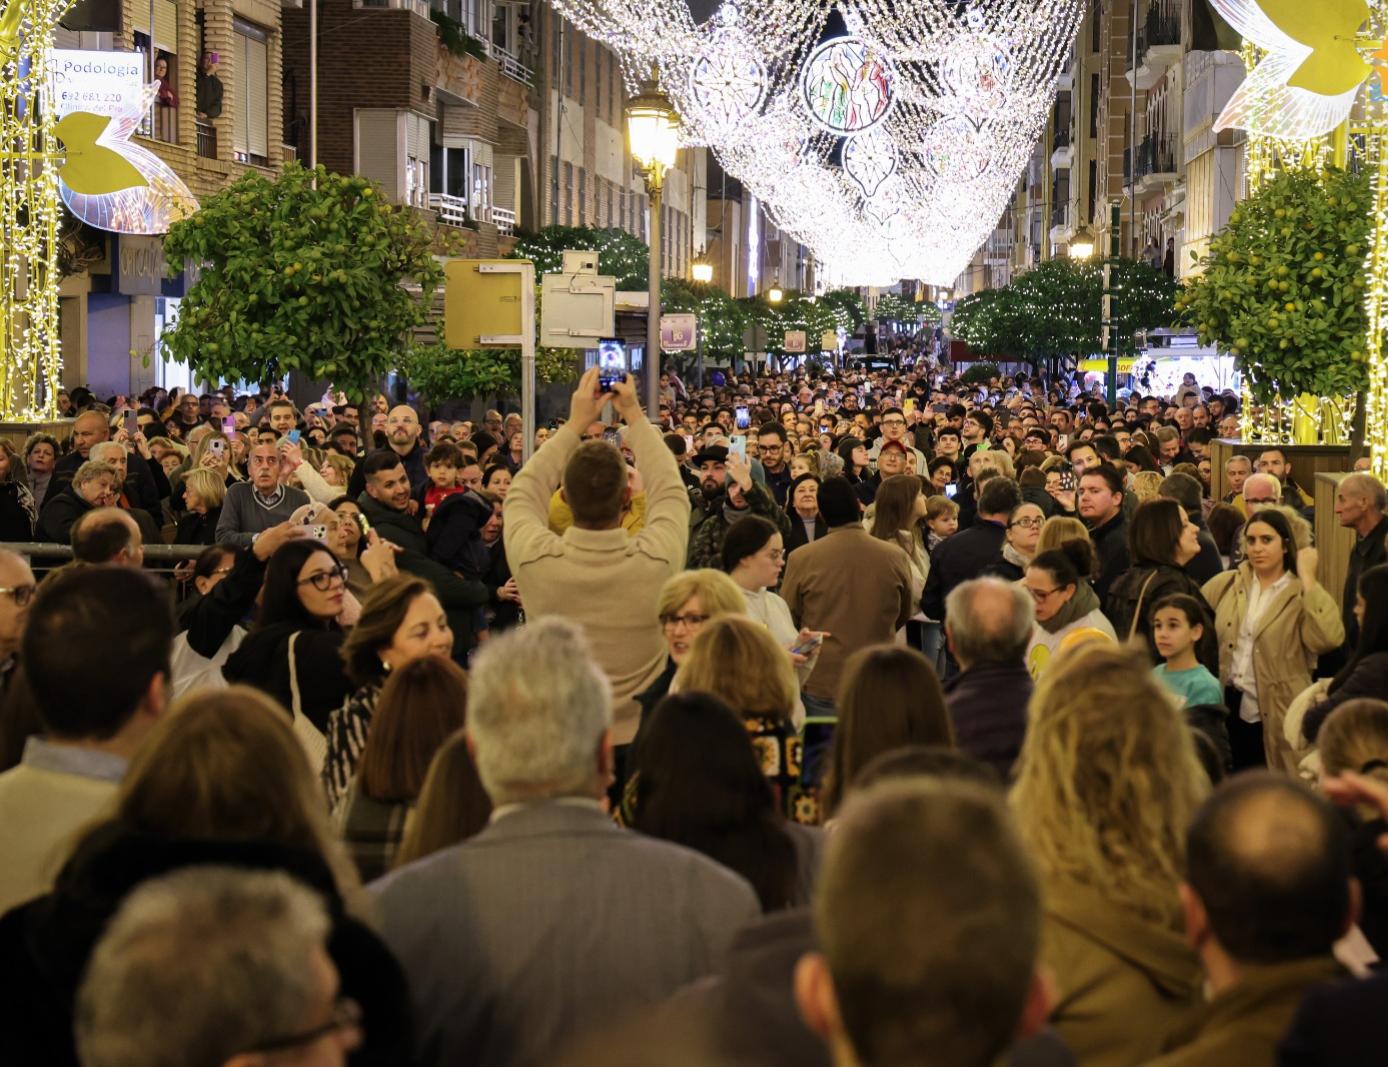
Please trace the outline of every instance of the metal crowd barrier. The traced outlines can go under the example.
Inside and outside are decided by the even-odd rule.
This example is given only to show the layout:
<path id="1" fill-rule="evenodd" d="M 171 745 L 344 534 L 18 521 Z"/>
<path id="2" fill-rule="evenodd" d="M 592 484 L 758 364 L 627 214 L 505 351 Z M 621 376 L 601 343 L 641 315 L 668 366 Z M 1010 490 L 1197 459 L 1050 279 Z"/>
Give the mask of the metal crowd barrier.
<path id="1" fill-rule="evenodd" d="M 180 564 L 196 560 L 207 546 L 147 544 L 144 549 L 145 570 L 160 576 L 169 582 L 176 596 L 181 596 L 185 590 L 184 584 L 175 579 L 174 570 Z M 74 559 L 71 545 L 48 542 L 0 542 L 0 548 L 7 549 L 28 559 L 36 577 L 39 578 Z"/>

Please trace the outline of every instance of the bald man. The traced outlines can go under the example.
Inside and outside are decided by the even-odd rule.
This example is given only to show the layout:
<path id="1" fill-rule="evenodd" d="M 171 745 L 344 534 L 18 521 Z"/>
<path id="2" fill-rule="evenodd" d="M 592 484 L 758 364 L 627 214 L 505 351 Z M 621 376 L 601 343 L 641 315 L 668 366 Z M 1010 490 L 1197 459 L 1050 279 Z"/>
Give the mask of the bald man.
<path id="1" fill-rule="evenodd" d="M 144 559 L 144 540 L 140 527 L 128 512 L 118 507 L 103 507 L 91 510 L 79 518 L 72 528 L 71 539 L 75 561 L 90 564 L 106 564 L 141 567 Z"/>
<path id="2" fill-rule="evenodd" d="M 429 483 L 426 464 L 424 459 L 427 448 L 421 437 L 422 428 L 418 415 L 413 408 L 407 405 L 397 405 L 389 410 L 386 416 L 384 429 L 387 439 L 387 447 L 399 457 L 404 466 L 410 482 L 412 495 L 421 498 Z M 358 496 L 365 490 L 366 482 L 362 463 L 358 463 L 349 484 L 349 493 L 354 497 Z"/>
<path id="3" fill-rule="evenodd" d="M 1288 1028 L 1307 990 L 1345 975 L 1331 950 L 1357 919 L 1359 896 L 1353 877 L 1350 837 L 1345 825 L 1325 800 L 1291 778 L 1266 772 L 1241 774 L 1220 787 L 1198 811 L 1187 835 L 1186 881 L 1179 888 L 1187 941 L 1201 959 L 1210 996 L 1206 1004 L 1167 1039 L 1168 1052 L 1147 1067 L 1221 1067 L 1235 1063 L 1249 1067 L 1272 1067 L 1277 1061 L 1277 1043 Z"/>
<path id="4" fill-rule="evenodd" d="M 36 586 L 34 576 L 26 559 L 10 550 L 0 550 L 0 614 L 0 687 L 7 686 L 12 666 L 22 638 Z"/>
<path id="5" fill-rule="evenodd" d="M 125 494 L 132 508 L 139 508 L 149 514 L 156 528 L 163 523 L 161 498 L 169 496 L 169 483 L 158 463 L 151 465 L 136 451 L 127 451 L 127 469 L 125 481 Z M 112 439 L 107 415 L 97 410 L 87 410 L 74 419 L 71 442 L 72 450 L 60 459 L 54 469 L 53 480 L 48 496 L 52 498 L 57 487 L 70 484 L 74 473 L 89 457 L 92 446 Z"/>
<path id="6" fill-rule="evenodd" d="M 1353 612 L 1360 576 L 1371 567 L 1388 562 L 1388 514 L 1388 492 L 1380 480 L 1368 473 L 1351 473 L 1341 480 L 1336 492 L 1335 515 L 1340 525 L 1354 531 L 1357 539 L 1350 555 L 1342 601 L 1347 647 L 1352 651 L 1358 643 L 1359 627 Z"/>

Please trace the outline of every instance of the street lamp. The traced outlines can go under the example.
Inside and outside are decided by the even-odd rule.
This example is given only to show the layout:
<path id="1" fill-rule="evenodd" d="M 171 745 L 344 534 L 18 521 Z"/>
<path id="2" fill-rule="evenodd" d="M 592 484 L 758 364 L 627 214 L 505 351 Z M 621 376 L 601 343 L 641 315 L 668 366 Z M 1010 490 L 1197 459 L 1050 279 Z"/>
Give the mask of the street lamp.
<path id="1" fill-rule="evenodd" d="M 662 93 L 654 78 L 644 83 L 625 108 L 630 153 L 641 170 L 649 199 L 648 329 L 645 361 L 647 414 L 654 415 L 659 402 L 661 242 L 661 195 L 665 171 L 674 164 L 678 147 L 678 119 L 667 97 Z"/>
<path id="2" fill-rule="evenodd" d="M 768 301 L 773 304 L 780 303 L 784 296 L 783 291 L 778 284 L 773 284 L 767 292 Z"/>
<path id="3" fill-rule="evenodd" d="M 1081 260 L 1091 258 L 1095 251 L 1095 240 L 1092 233 L 1086 224 L 1081 224 L 1075 235 L 1071 240 L 1068 247 L 1069 256 L 1073 259 Z"/>
<path id="4" fill-rule="evenodd" d="M 708 261 L 703 250 L 701 250 L 691 266 L 691 276 L 696 283 L 707 284 L 713 280 L 714 270 L 712 263 Z"/>

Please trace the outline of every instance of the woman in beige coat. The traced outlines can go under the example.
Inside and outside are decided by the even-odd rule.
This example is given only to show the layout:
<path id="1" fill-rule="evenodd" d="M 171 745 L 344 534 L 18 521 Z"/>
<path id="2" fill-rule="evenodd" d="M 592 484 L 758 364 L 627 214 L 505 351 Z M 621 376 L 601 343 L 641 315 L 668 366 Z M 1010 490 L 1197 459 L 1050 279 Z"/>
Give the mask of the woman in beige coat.
<path id="1" fill-rule="evenodd" d="M 1343 622 L 1334 598 L 1317 582 L 1318 552 L 1313 546 L 1298 548 L 1292 521 L 1278 508 L 1264 508 L 1250 517 L 1244 528 L 1245 560 L 1237 570 L 1216 575 L 1201 591 L 1214 610 L 1220 660 L 1220 678 L 1231 713 L 1228 721 L 1235 770 L 1264 765 L 1296 776 L 1299 760 L 1284 738 L 1283 719 L 1294 698 L 1311 684 L 1315 657 L 1339 646 L 1344 640 Z"/>
<path id="2" fill-rule="evenodd" d="M 1143 658 L 1110 642 L 1093 642 L 1059 654 L 1039 681 L 1030 705 L 1028 729 L 1010 799 L 1021 833 L 1041 870 L 1044 912 L 1040 958 L 1056 979 L 1052 1024 L 1083 1067 L 1133 1067 L 1159 1055 L 1165 1035 L 1199 1002 L 1200 966 L 1183 935 L 1178 892 L 1184 855 L 1185 831 L 1209 787 L 1184 720 Z"/>

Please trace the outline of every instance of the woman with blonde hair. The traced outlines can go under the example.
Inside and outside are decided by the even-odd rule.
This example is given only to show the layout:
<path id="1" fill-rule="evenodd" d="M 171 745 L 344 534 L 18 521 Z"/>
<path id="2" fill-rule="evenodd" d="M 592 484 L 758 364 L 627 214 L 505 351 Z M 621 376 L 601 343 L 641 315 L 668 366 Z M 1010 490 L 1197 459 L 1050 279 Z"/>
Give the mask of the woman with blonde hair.
<path id="1" fill-rule="evenodd" d="M 643 722 L 670 689 L 677 670 L 687 656 L 698 633 L 711 618 L 725 614 L 747 614 L 747 601 L 742 589 L 727 575 L 710 567 L 680 572 L 664 582 L 658 598 L 657 611 L 668 652 L 667 666 L 654 683 L 634 698 L 641 707 L 641 718 Z"/>
<path id="2" fill-rule="evenodd" d="M 330 829 L 316 778 L 283 710 L 255 690 L 234 688 L 191 693 L 160 719 L 130 764 L 116 794 L 111 816 L 88 831 L 64 866 L 52 892 L 8 914 L 0 931 L 0 947 L 8 978 L 19 979 L 4 1007 L 25 1025 L 8 1027 L 6 1054 L 26 1063 L 75 1063 L 71 1015 L 77 985 L 91 951 L 126 896 L 147 879 L 193 866 L 220 865 L 285 872 L 324 896 L 334 923 L 326 948 L 341 977 L 341 994 L 360 1004 L 364 1031 L 363 1063 L 404 1063 L 409 1043 L 408 994 L 403 973 L 390 951 L 363 920 L 368 904 L 351 864 Z"/>
<path id="3" fill-rule="evenodd" d="M 1139 503 L 1159 497 L 1160 486 L 1163 480 L 1163 476 L 1160 472 L 1143 470 L 1132 475 L 1132 491 L 1134 496 Z"/>
<path id="4" fill-rule="evenodd" d="M 800 695 L 792 663 L 765 627 L 744 616 L 724 614 L 705 623 L 675 675 L 672 692 L 706 692 L 723 700 L 740 715 L 757 751 L 762 770 L 775 791 L 783 813 L 798 822 L 813 822 L 816 815 L 812 805 L 800 805 L 801 742 L 792 718 Z"/>
<path id="5" fill-rule="evenodd" d="M 1088 1067 L 1128 1067 L 1155 1058 L 1169 1029 L 1200 1000 L 1200 965 L 1183 937 L 1178 889 L 1182 876 L 1185 830 L 1209 788 L 1189 729 L 1144 660 L 1119 646 L 1090 642 L 1059 655 L 1039 681 L 1030 703 L 1028 728 L 1010 798 L 1020 830 L 1041 870 L 1045 910 L 1041 959 L 1054 974 L 1057 988 L 1052 1022 L 1077 1059 Z"/>
<path id="6" fill-rule="evenodd" d="M 186 472 L 183 477 L 183 501 L 187 510 L 178 523 L 173 543 L 182 545 L 211 545 L 216 543 L 216 529 L 226 492 L 226 479 L 215 470 L 207 467 L 198 467 Z"/>
<path id="7" fill-rule="evenodd" d="M 1069 516 L 1056 515 L 1046 519 L 1042 526 L 1036 549 L 1036 555 L 1060 549 L 1068 540 L 1090 540 L 1089 529 L 1080 519 Z"/>
<path id="8" fill-rule="evenodd" d="M 468 744 L 466 730 L 457 730 L 440 748 L 431 761 L 416 805 L 406 823 L 403 840 L 395 856 L 394 866 L 398 868 L 468 839 L 483 829 L 488 824 L 492 808 L 490 799 L 481 784 Z"/>

